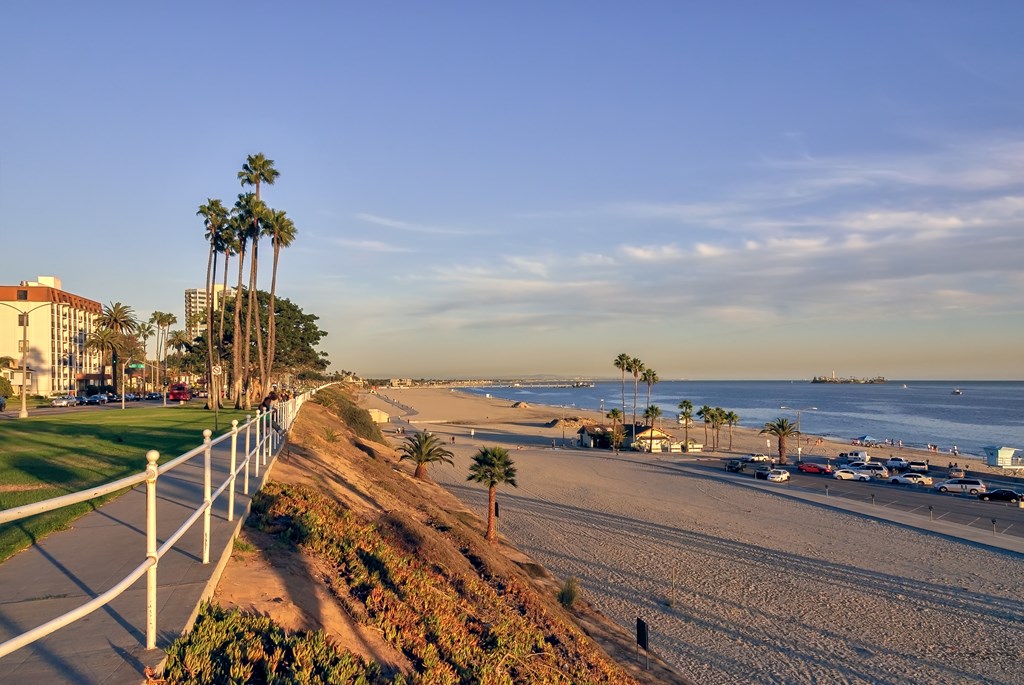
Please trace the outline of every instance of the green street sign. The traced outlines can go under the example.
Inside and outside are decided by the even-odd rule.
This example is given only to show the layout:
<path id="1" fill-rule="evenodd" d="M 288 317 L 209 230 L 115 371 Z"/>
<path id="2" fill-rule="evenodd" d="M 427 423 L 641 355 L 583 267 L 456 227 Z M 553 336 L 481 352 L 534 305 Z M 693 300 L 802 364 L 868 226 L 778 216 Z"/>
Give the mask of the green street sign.
<path id="1" fill-rule="evenodd" d="M 128 368 L 137 369 L 144 369 L 146 364 L 142 363 L 133 363 L 128 365 Z"/>

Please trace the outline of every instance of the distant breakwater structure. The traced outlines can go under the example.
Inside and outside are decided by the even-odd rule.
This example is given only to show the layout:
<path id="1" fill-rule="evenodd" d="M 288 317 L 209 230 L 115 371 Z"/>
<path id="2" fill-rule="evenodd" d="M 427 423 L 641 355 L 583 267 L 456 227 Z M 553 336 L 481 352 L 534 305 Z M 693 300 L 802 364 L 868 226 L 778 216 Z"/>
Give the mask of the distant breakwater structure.
<path id="1" fill-rule="evenodd" d="M 833 372 L 833 376 L 817 376 L 811 379 L 811 383 L 855 384 L 883 384 L 888 382 L 885 377 L 879 376 L 872 378 L 838 377 L 837 378 Z"/>

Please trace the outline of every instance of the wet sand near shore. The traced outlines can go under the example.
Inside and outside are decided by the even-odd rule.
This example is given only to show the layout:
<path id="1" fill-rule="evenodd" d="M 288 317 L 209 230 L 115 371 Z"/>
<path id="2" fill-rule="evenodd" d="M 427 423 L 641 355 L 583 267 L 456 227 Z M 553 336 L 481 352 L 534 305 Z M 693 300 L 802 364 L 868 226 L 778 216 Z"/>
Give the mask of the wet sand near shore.
<path id="1" fill-rule="evenodd" d="M 440 436 L 455 454 L 455 467 L 432 465 L 428 475 L 484 516 L 487 491 L 465 480 L 472 454 L 481 447 L 499 445 L 509 450 L 518 470 L 518 488 L 499 487 L 500 533 L 560 578 L 578 576 L 584 597 L 630 632 L 639 616 L 650 624 L 652 650 L 698 683 L 1024 683 L 1024 559 L 1016 555 L 991 551 L 922 532 L 806 504 L 678 469 L 690 456 L 550 447 L 563 444 L 560 408 L 513 408 L 509 402 L 440 389 L 382 390 L 405 408 L 400 410 L 380 397 L 364 396 L 364 406 L 375 406 Z M 765 437 L 750 429 L 733 429 L 733 450 L 704 458 L 765 451 Z M 830 442 L 807 449 L 803 454 L 835 457 L 851 445 Z M 933 459 L 929 452 L 893 449 L 893 453 Z M 703 424 L 690 428 L 690 437 L 703 442 Z M 665 422 L 667 431 L 682 438 L 683 427 Z M 565 442 L 574 442 L 575 430 L 565 427 Z M 876 447 L 870 453 L 883 459 L 890 453 Z M 573 412 L 596 420 L 598 412 Z M 724 429 L 719 443 L 730 445 Z"/>

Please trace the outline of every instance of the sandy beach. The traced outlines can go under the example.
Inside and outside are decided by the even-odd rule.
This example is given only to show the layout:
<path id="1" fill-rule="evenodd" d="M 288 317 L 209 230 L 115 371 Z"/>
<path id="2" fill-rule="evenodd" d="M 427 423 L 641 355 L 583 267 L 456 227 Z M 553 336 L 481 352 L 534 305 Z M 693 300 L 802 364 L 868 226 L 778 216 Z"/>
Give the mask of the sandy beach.
<path id="1" fill-rule="evenodd" d="M 518 488 L 499 488 L 500 533 L 559 577 L 578 576 L 585 598 L 630 632 L 639 616 L 650 624 L 652 650 L 698 683 L 1024 683 L 1024 560 L 1018 555 L 997 552 L 916 530 L 795 501 L 675 468 L 687 455 L 551 448 L 564 442 L 559 408 L 513 408 L 509 402 L 440 389 L 383 389 L 392 402 L 369 394 L 363 402 L 442 436 L 456 455 L 456 467 L 433 466 L 428 475 L 484 516 L 486 491 L 465 479 L 472 454 L 483 445 L 509 448 L 518 469 Z M 732 453 L 765 452 L 764 436 L 751 429 L 734 429 Z M 834 457 L 852 446 L 825 442 L 803 452 Z M 703 442 L 703 424 L 690 428 L 690 437 Z M 666 430 L 682 438 L 682 427 L 666 423 Z M 572 442 L 576 429 L 567 425 L 564 440 Z M 872 450 L 879 458 L 888 456 L 888 448 Z M 721 432 L 721 446 L 729 446 L 727 431 Z"/>

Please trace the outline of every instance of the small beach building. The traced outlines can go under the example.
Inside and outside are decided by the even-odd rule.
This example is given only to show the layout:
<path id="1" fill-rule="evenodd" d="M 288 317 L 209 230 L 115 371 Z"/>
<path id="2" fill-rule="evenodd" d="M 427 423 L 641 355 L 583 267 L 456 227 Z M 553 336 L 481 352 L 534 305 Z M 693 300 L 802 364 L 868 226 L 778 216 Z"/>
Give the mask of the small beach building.
<path id="1" fill-rule="evenodd" d="M 997 467 L 1008 469 L 1024 469 L 1024 456 L 1019 449 L 1010 447 L 1000 446 L 987 446 L 982 449 L 985 451 L 987 465 Z"/>
<path id="2" fill-rule="evenodd" d="M 613 446 L 613 428 L 606 425 L 583 425 L 577 432 L 580 447 L 589 448 L 611 449 Z"/>
<path id="3" fill-rule="evenodd" d="M 652 427 L 638 426 L 631 427 L 627 425 L 625 443 L 630 445 L 636 451 L 654 452 L 669 451 L 672 441 L 672 437 L 664 432 Z"/>

